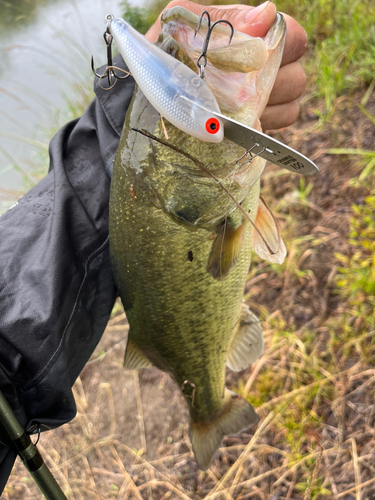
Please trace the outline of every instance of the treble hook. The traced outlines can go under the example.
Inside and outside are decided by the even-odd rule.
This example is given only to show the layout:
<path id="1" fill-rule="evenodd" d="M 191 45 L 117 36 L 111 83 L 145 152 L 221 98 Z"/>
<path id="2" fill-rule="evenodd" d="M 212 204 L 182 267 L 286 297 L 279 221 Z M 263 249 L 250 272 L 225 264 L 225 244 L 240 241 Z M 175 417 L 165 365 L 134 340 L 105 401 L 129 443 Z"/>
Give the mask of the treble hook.
<path id="1" fill-rule="evenodd" d="M 103 90 L 108 90 L 112 88 L 115 84 L 117 80 L 123 80 L 127 78 L 131 74 L 120 68 L 113 66 L 112 57 L 112 51 L 111 46 L 113 41 L 113 37 L 110 31 L 110 26 L 113 19 L 114 21 L 114 15 L 109 14 L 104 18 L 107 22 L 106 31 L 102 34 L 107 47 L 107 66 L 103 74 L 100 74 L 95 70 L 94 59 L 92 55 L 91 60 L 91 68 L 95 76 L 96 76 L 100 79 L 107 77 L 108 81 L 109 88 Z M 115 68 L 128 74 L 122 77 L 116 74 Z M 112 83 L 113 78 L 114 82 Z"/>
<path id="2" fill-rule="evenodd" d="M 225 20 L 218 20 L 211 26 L 210 16 L 207 11 L 203 11 L 200 17 L 197 30 L 195 33 L 194 38 L 199 31 L 204 16 L 207 15 L 207 31 L 205 39 L 203 44 L 202 51 L 200 55 L 197 60 L 197 65 L 199 69 L 199 74 L 200 78 L 204 79 L 204 69 L 207 64 L 207 54 L 208 46 L 213 29 L 216 25 L 220 23 L 226 24 L 230 27 L 231 31 L 228 46 L 231 42 L 234 34 L 234 29 L 232 25 L 229 21 Z M 201 64 L 202 59 L 205 61 Z"/>

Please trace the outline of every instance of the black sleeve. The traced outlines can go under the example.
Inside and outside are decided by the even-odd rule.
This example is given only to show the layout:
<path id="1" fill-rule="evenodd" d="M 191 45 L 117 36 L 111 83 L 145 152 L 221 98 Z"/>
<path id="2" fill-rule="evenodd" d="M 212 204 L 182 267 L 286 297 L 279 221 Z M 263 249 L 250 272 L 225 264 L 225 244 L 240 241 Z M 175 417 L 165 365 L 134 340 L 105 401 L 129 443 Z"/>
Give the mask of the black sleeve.
<path id="1" fill-rule="evenodd" d="M 117 294 L 109 262 L 108 243 L 108 209 L 110 178 L 113 161 L 125 116 L 134 88 L 134 81 L 131 77 L 117 83 L 113 89 L 104 92 L 95 80 L 96 97 L 82 117 L 69 123 L 58 132 L 50 144 L 50 170 L 47 176 L 0 217 L 0 388 L 13 408 L 20 422 L 26 428 L 37 422 L 52 429 L 71 420 L 77 414 L 71 387 L 98 343 L 105 328 Z M 6 483 L 16 456 L 8 447 L 0 443 L 0 495 Z M 116 57 L 115 64 L 125 68 L 121 59 Z"/>

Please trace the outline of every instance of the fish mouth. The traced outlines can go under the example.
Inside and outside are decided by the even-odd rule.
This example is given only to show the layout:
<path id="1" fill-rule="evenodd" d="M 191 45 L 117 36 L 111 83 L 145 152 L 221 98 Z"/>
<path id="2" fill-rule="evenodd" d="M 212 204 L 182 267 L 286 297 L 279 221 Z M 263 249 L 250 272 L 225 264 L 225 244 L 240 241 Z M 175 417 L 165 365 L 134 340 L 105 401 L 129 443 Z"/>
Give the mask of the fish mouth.
<path id="1" fill-rule="evenodd" d="M 253 37 L 234 30 L 232 41 L 228 44 L 232 30 L 226 24 L 217 24 L 211 32 L 207 53 L 207 65 L 205 69 L 205 81 L 214 94 L 222 113 L 247 125 L 260 129 L 259 119 L 266 105 L 279 68 L 283 51 L 286 31 L 286 25 L 282 14 L 277 13 L 274 21 L 265 37 Z M 197 60 L 201 54 L 208 27 L 207 19 L 203 17 L 199 31 L 197 32 L 200 17 L 181 7 L 176 7 L 165 10 L 161 18 L 162 30 L 157 43 L 165 51 L 169 53 L 198 73 Z"/>

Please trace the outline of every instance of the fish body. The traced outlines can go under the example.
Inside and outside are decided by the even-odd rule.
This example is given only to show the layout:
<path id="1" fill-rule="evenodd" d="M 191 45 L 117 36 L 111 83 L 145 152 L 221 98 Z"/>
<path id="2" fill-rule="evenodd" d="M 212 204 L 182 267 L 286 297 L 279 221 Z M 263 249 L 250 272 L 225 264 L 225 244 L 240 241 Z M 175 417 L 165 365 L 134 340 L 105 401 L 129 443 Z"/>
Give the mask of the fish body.
<path id="1" fill-rule="evenodd" d="M 164 136 L 159 114 L 138 87 L 127 114 L 115 161 L 110 200 L 110 251 L 113 270 L 130 326 L 124 366 L 131 369 L 153 365 L 170 374 L 184 394 L 190 413 L 190 434 L 195 455 L 201 468 L 207 468 L 224 435 L 238 432 L 257 422 L 258 417 L 248 402 L 225 387 L 225 366 L 238 370 L 245 368 L 260 357 L 263 347 L 262 329 L 256 317 L 243 303 L 243 295 L 250 262 L 258 213 L 263 224 L 265 237 L 273 246 L 276 237 L 276 255 L 283 251 L 275 223 L 260 196 L 259 179 L 266 162 L 259 157 L 241 167 L 235 161 L 244 154 L 244 149 L 225 139 L 218 144 L 204 142 L 183 132 L 167 121 L 168 141 Z M 224 70 L 220 70 L 220 57 L 206 67 L 207 82 L 222 109 L 231 108 L 233 117 L 252 127 L 260 127 L 259 118 L 267 101 L 280 63 L 285 35 L 285 22 L 279 14 L 264 42 L 267 52 L 266 62 L 261 69 L 245 73 L 238 72 L 236 64 L 243 66 L 243 57 L 233 58 L 233 66 L 226 61 Z M 179 7 L 165 12 L 162 19 L 163 29 L 159 42 L 164 51 L 172 53 L 187 65 L 193 66 L 189 53 L 196 53 L 203 41 L 204 33 L 194 39 L 194 28 L 198 23 L 198 17 Z M 227 44 L 228 32 L 220 28 L 212 46 L 218 51 Z M 246 36 L 235 33 L 231 46 L 233 51 L 238 40 L 242 46 Z M 266 253 L 262 240 L 258 238 L 258 247 Z M 257 90 L 257 81 L 262 81 L 262 87 Z"/>

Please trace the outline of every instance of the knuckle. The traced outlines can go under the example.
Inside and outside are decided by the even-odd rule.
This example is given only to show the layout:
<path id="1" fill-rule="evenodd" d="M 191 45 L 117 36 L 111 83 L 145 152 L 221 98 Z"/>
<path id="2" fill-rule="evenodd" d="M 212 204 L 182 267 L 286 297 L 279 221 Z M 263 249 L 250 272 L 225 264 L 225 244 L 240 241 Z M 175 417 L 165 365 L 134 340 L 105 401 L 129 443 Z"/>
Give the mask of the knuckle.
<path id="1" fill-rule="evenodd" d="M 280 69 L 275 82 L 274 86 L 269 99 L 269 105 L 282 104 L 287 104 L 299 98 L 305 90 L 306 82 L 306 75 L 302 67 L 299 63 L 295 62 L 281 68 Z"/>
<path id="2" fill-rule="evenodd" d="M 295 100 L 287 105 L 288 106 L 288 110 L 286 114 L 285 118 L 288 123 L 286 126 L 292 125 L 298 118 L 299 116 L 300 111 L 300 107 L 298 101 Z"/>
<path id="3" fill-rule="evenodd" d="M 287 127 L 293 124 L 298 119 L 300 111 L 299 101 L 295 100 L 290 103 L 266 107 L 263 114 L 261 118 L 261 122 L 263 130 L 275 130 Z"/>
<path id="4" fill-rule="evenodd" d="M 300 94 L 297 96 L 301 95 L 305 88 L 307 79 L 306 74 L 300 63 L 296 63 L 298 66 L 295 73 L 296 79 L 296 91 Z"/>
<path id="5" fill-rule="evenodd" d="M 287 78 L 289 85 L 288 84 L 289 91 L 290 101 L 294 100 L 300 96 L 303 92 L 305 88 L 306 84 L 306 76 L 305 72 L 299 62 L 294 62 L 284 68 L 287 69 Z"/>

